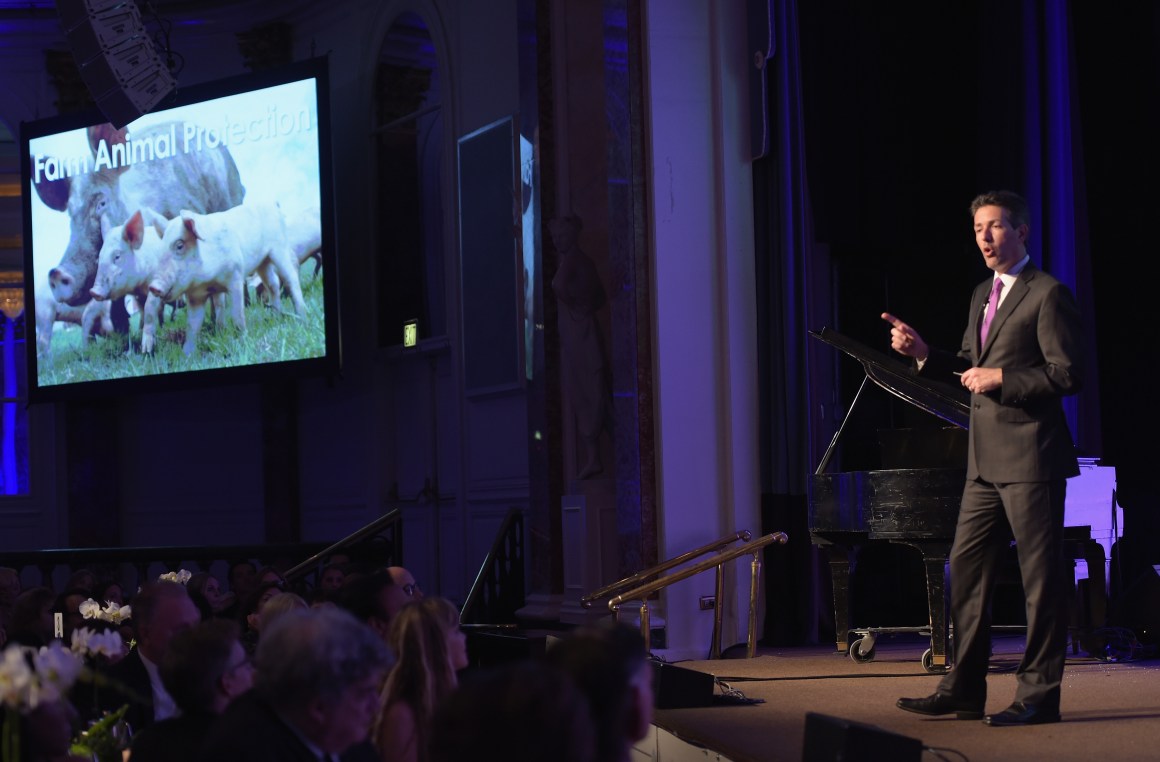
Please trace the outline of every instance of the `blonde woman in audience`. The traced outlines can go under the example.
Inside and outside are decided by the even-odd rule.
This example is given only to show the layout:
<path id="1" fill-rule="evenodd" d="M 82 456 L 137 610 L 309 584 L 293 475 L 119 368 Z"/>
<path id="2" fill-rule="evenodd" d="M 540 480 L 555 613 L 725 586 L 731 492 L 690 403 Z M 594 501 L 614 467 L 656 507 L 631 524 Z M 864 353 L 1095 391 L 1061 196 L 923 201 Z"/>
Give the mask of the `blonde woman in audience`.
<path id="1" fill-rule="evenodd" d="M 309 605 L 303 597 L 291 592 L 282 592 L 274 595 L 262 604 L 258 616 L 258 623 L 257 627 L 260 633 L 268 630 L 275 619 L 290 611 L 309 608 Z"/>
<path id="2" fill-rule="evenodd" d="M 391 623 L 388 641 L 397 658 L 397 663 L 389 674 L 383 690 L 380 714 L 373 731 L 373 739 L 383 762 L 427 762 L 432 721 L 437 707 L 456 690 L 459 671 L 468 665 L 465 635 L 459 630 L 459 613 L 451 601 L 438 597 L 428 597 L 403 606 Z"/>

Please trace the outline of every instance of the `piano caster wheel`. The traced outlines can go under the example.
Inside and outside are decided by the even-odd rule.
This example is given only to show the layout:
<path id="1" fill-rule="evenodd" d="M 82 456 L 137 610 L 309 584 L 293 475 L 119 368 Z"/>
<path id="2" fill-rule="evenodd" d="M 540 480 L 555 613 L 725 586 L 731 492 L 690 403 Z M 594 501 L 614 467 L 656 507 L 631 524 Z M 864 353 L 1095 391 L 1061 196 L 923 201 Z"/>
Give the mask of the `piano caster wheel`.
<path id="1" fill-rule="evenodd" d="M 860 663 L 867 663 L 873 661 L 875 657 L 875 649 L 873 645 L 865 653 L 861 649 L 863 639 L 860 638 L 853 641 L 850 646 L 848 652 L 850 658 L 854 661 Z"/>
<path id="2" fill-rule="evenodd" d="M 945 665 L 936 666 L 933 662 L 933 650 L 929 648 L 923 653 L 921 661 L 924 671 L 931 674 L 942 674 L 948 672 L 949 668 Z"/>

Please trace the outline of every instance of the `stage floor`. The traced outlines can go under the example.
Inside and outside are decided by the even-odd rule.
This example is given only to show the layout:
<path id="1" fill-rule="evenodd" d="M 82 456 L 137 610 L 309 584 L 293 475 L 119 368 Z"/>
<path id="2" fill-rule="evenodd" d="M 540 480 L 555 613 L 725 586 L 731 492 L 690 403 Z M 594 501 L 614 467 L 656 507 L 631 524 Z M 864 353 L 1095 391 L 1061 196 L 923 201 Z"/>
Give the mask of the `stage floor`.
<path id="1" fill-rule="evenodd" d="M 929 718 L 901 711 L 894 706 L 899 697 L 924 696 L 934 692 L 940 676 L 923 671 L 920 658 L 930 642 L 914 634 L 884 635 L 877 641 L 873 662 L 858 663 L 825 647 L 783 649 L 761 648 L 755 658 L 680 662 L 678 666 L 711 674 L 749 699 L 761 699 L 762 703 L 658 710 L 653 724 L 689 743 L 707 749 L 732 762 L 801 762 L 807 711 L 867 725 L 918 740 L 928 749 L 922 759 L 971 760 L 1152 760 L 1160 758 L 1160 659 L 1144 650 L 1136 659 L 1113 662 L 1070 653 L 1065 671 L 1060 723 L 1022 728 L 989 727 L 980 721 L 960 721 L 950 717 Z M 997 635 L 988 683 L 987 712 L 1001 712 L 1014 698 L 1016 669 L 1023 647 L 1022 635 Z"/>

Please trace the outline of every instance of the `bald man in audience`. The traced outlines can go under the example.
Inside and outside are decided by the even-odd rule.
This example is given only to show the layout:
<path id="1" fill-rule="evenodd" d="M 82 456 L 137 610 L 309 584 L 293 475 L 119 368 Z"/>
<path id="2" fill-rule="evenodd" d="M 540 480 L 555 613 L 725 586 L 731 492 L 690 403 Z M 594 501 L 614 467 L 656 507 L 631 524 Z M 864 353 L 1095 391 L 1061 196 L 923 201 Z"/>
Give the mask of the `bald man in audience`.
<path id="1" fill-rule="evenodd" d="M 424 597 L 423 593 L 411 572 L 402 566 L 392 566 L 387 568 L 387 571 L 390 575 L 394 583 L 408 600 L 420 600 Z"/>

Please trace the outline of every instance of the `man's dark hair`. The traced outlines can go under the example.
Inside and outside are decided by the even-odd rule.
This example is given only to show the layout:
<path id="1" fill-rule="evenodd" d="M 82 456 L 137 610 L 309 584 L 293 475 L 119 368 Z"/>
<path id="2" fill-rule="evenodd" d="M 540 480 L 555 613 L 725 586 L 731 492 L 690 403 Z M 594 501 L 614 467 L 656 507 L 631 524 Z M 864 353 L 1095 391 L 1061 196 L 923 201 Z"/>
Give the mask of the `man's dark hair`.
<path id="1" fill-rule="evenodd" d="M 215 699 L 219 680 L 232 666 L 233 644 L 239 640 L 240 629 L 237 623 L 226 619 L 211 619 L 174 635 L 159 667 L 159 674 L 166 689 L 184 714 L 203 713 L 211 710 Z"/>
<path id="2" fill-rule="evenodd" d="M 151 623 L 163 599 L 189 598 L 189 596 L 183 584 L 166 580 L 159 580 L 144 585 L 132 600 L 132 619 L 138 634 Z"/>
<path id="3" fill-rule="evenodd" d="M 635 675 L 646 665 L 648 656 L 642 635 L 636 628 L 610 619 L 574 629 L 549 648 L 545 654 L 547 661 L 569 676 L 587 699 L 596 730 L 597 757 L 601 759 L 621 759 L 629 742 L 625 735 L 626 720 L 632 707 L 630 684 Z"/>
<path id="4" fill-rule="evenodd" d="M 1003 190 L 985 192 L 975 197 L 970 206 L 970 215 L 973 219 L 977 211 L 984 206 L 998 206 L 1006 210 L 1014 227 L 1029 223 L 1030 219 L 1029 205 L 1023 197 L 1011 191 Z"/>
<path id="5" fill-rule="evenodd" d="M 538 762 L 542 760 L 557 762 L 589 762 L 593 760 L 617 760 L 621 756 L 601 756 L 597 754 L 596 728 L 590 713 L 588 700 L 570 678 L 560 670 L 548 668 L 536 659 L 504 663 L 467 674 L 457 690 L 437 708 L 432 729 L 429 758 L 433 762 L 456 762 L 469 759 L 487 760 L 500 759 L 510 762 Z"/>
<path id="6" fill-rule="evenodd" d="M 366 576 L 358 577 L 339 590 L 338 604 L 365 623 L 373 617 L 386 621 L 389 617 L 387 612 L 382 609 L 380 602 L 382 589 L 394 586 L 394 582 L 389 573 L 385 571 L 377 571 Z"/>

